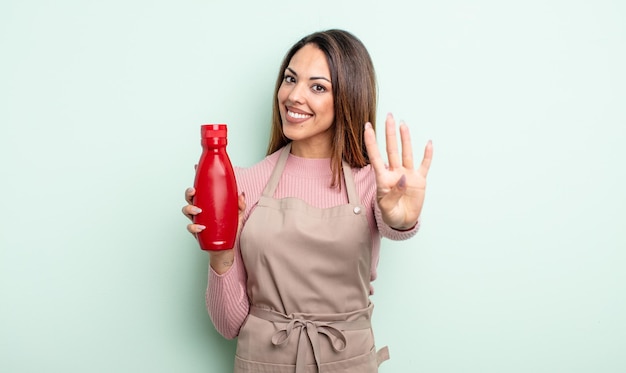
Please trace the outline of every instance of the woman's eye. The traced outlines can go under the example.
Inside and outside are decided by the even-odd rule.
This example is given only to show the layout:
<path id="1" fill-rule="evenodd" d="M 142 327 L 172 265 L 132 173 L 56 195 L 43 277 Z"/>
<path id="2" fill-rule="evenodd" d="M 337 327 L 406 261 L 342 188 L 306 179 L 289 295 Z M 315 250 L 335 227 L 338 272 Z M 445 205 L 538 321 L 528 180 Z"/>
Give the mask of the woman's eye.
<path id="1" fill-rule="evenodd" d="M 295 82 L 295 78 L 294 77 L 289 75 L 285 75 L 284 80 L 284 82 L 289 83 L 293 83 Z"/>
<path id="2" fill-rule="evenodd" d="M 318 84 L 316 84 L 312 86 L 313 91 L 318 92 L 325 92 L 326 90 L 327 89 L 323 86 Z"/>

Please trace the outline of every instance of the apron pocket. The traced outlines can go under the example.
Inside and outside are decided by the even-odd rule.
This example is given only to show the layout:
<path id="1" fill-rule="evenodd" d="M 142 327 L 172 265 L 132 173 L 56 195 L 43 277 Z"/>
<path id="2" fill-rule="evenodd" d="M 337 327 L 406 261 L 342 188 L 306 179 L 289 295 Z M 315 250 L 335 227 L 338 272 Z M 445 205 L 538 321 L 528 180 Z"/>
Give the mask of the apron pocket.
<path id="1" fill-rule="evenodd" d="M 371 351 L 363 355 L 340 361 L 329 363 L 325 363 L 321 364 L 321 371 L 325 373 L 377 373 L 379 364 L 376 350 L 372 349 Z M 278 364 L 249 361 L 235 356 L 234 373 L 293 373 L 295 369 L 295 365 L 289 364 Z M 306 373 L 317 373 L 318 371 L 315 364 L 309 364 L 306 369 Z"/>
<path id="2" fill-rule="evenodd" d="M 348 359 L 331 363 L 321 364 L 322 368 L 322 372 L 337 373 L 378 373 L 378 362 L 376 349 L 375 348 L 366 354 Z M 311 371 L 315 373 L 315 370 Z"/>
<path id="3" fill-rule="evenodd" d="M 243 359 L 238 356 L 235 356 L 234 370 L 233 373 L 293 373 L 295 369 L 295 365 L 278 364 L 270 363 L 266 363 L 250 361 Z M 311 367 L 315 370 L 310 370 L 310 372 L 316 372 L 316 366 Z M 309 368 L 307 366 L 307 372 L 309 372 Z"/>

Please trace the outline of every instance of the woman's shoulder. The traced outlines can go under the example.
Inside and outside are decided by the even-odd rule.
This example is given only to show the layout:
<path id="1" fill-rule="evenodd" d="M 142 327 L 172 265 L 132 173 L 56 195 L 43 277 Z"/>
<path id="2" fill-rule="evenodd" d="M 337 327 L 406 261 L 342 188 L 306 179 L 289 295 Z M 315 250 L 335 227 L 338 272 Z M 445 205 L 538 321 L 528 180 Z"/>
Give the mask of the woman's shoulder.
<path id="1" fill-rule="evenodd" d="M 280 154 L 280 150 L 278 151 L 266 156 L 261 160 L 254 164 L 250 166 L 245 167 L 239 166 L 234 166 L 234 170 L 236 175 L 240 175 L 243 177 L 247 175 L 258 173 L 268 169 L 272 170 L 276 163 Z"/>
<path id="2" fill-rule="evenodd" d="M 280 152 L 280 150 L 267 156 L 258 162 L 248 167 L 234 166 L 234 170 L 237 183 L 240 187 L 245 186 L 247 190 L 251 188 L 255 189 L 261 185 L 265 185 L 269 177 L 277 162 Z"/>

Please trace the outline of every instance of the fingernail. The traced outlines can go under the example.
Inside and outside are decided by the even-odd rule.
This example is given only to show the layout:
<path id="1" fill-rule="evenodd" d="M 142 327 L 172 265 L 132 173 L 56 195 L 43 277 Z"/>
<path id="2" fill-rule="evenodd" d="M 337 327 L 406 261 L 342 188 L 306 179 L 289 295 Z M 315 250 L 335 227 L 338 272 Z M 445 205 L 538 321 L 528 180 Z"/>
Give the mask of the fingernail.
<path id="1" fill-rule="evenodd" d="M 366 122 L 365 125 L 365 129 L 367 129 L 372 128 L 372 124 L 370 122 Z"/>
<path id="2" fill-rule="evenodd" d="M 201 209 L 197 207 L 193 207 L 191 210 L 191 212 L 197 214 L 202 212 L 202 209 Z"/>
<path id="3" fill-rule="evenodd" d="M 192 191 L 192 188 L 190 187 L 186 189 L 186 192 L 189 193 Z"/>
<path id="4" fill-rule="evenodd" d="M 207 226 L 202 225 L 198 225 L 198 229 L 201 231 L 207 228 L 205 227 Z"/>

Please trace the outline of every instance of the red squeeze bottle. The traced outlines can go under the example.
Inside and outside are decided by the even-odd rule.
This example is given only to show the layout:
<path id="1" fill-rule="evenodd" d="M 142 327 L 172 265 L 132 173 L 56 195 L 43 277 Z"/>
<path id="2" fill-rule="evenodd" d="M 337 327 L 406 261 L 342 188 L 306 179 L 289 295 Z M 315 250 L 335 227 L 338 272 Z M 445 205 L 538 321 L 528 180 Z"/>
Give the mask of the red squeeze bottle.
<path id="1" fill-rule="evenodd" d="M 227 140 L 227 124 L 207 124 L 201 126 L 201 143 L 203 150 L 196 171 L 194 186 L 196 192 L 192 203 L 203 210 L 193 218 L 194 224 L 200 224 L 206 226 L 205 230 L 197 234 L 197 238 L 202 250 L 222 250 L 233 249 L 238 226 L 238 204 L 237 187 L 233 168 L 226 150 Z"/>

